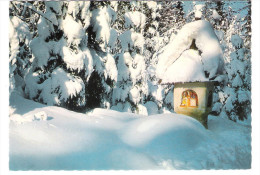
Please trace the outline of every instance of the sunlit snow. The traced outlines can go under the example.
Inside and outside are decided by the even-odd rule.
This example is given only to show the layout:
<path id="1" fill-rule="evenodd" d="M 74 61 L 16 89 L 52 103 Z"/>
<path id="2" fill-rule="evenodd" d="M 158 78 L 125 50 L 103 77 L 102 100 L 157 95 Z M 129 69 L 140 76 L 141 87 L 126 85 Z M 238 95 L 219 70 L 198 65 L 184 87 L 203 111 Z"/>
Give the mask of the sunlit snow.
<path id="1" fill-rule="evenodd" d="M 222 118 L 209 116 L 208 126 L 208 130 L 203 127 L 199 122 L 192 118 L 187 116 L 172 113 L 147 116 L 97 108 L 86 114 L 78 113 L 54 106 L 47 106 L 25 99 L 17 94 L 13 93 L 10 100 L 10 170 L 98 170 L 121 169 L 127 170 L 132 169 L 205 169 L 250 168 L 251 157 L 250 152 L 250 128 Z"/>
<path id="2" fill-rule="evenodd" d="M 192 22 L 185 25 L 183 27 L 169 44 L 165 46 L 162 53 L 158 57 L 157 74 L 159 78 L 164 79 L 165 75 L 168 76 L 172 75 L 173 80 L 177 80 L 184 79 L 181 81 L 194 81 L 199 80 L 203 81 L 206 77 L 202 75 L 202 70 L 208 72 L 209 76 L 208 78 L 213 78 L 219 74 L 221 74 L 223 70 L 223 66 L 222 51 L 217 37 L 210 23 L 206 21 L 202 20 L 197 20 L 199 21 Z M 191 56 L 191 54 L 187 54 L 186 50 L 189 50 L 194 39 L 196 46 L 200 52 L 201 50 L 201 56 Z M 174 63 L 178 65 L 173 69 L 174 73 L 178 72 L 178 74 L 167 74 L 166 72 Z M 192 69 L 192 74 L 196 74 L 195 77 L 188 72 L 187 74 L 184 70 L 189 70 Z M 190 60 L 190 64 L 187 60 L 192 58 L 195 60 Z M 186 52 L 186 56 L 182 55 Z M 189 67 L 185 64 L 189 63 Z"/>

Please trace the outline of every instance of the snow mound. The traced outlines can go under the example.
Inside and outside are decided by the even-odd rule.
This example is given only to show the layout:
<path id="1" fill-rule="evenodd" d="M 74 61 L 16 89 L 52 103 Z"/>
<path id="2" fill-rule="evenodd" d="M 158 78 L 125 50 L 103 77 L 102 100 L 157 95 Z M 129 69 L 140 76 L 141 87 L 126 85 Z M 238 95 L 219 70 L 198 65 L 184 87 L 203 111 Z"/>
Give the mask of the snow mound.
<path id="1" fill-rule="evenodd" d="M 45 121 L 49 118 L 48 117 L 45 111 L 41 111 L 33 114 L 23 116 L 18 114 L 10 115 L 10 120 L 18 124 L 22 124 L 27 122 L 31 122 L 36 120 L 38 121 L 42 120 Z"/>
<path id="2" fill-rule="evenodd" d="M 162 154 L 167 152 L 169 153 L 173 151 L 177 151 L 181 149 L 182 151 L 190 149 L 194 146 L 198 144 L 207 138 L 207 132 L 205 132 L 205 128 L 194 120 L 187 116 L 175 114 L 162 114 L 156 115 L 151 116 L 147 119 L 146 117 L 130 122 L 129 126 L 122 133 L 122 139 L 125 143 L 134 147 L 143 147 L 148 146 L 150 149 L 157 146 L 156 143 L 160 143 Z M 161 146 L 165 144 L 168 146 Z M 172 145 L 173 147 L 169 146 Z"/>
<path id="3" fill-rule="evenodd" d="M 209 74 L 208 78 L 211 79 L 217 75 L 222 73 L 223 69 L 223 65 L 222 52 L 219 42 L 214 30 L 209 22 L 202 20 L 192 22 L 185 25 L 183 27 L 178 33 L 176 37 L 163 49 L 162 53 L 158 55 L 158 63 L 156 73 L 161 80 L 165 75 L 165 73 L 170 66 L 176 62 L 180 58 L 184 51 L 190 49 L 193 41 L 195 40 L 195 44 L 198 49 L 201 53 L 201 62 L 203 66 L 203 70 Z M 178 67 L 179 73 L 171 76 L 175 76 L 179 74 L 183 74 L 185 73 L 181 70 L 185 67 Z M 187 75 L 186 79 L 191 79 L 188 81 L 195 81 L 191 78 L 194 78 Z M 189 64 L 193 67 L 189 67 L 189 69 L 196 69 L 197 68 L 192 66 L 195 64 Z M 199 72 L 201 72 L 201 66 L 199 66 Z M 193 57 L 196 58 L 198 57 Z"/>
<path id="4" fill-rule="evenodd" d="M 10 170 L 111 170 L 162 169 L 241 169 L 250 168 L 251 157 L 250 150 L 251 130 L 248 126 L 244 126 L 221 118 L 210 116 L 208 122 L 209 130 L 206 130 L 199 122 L 192 118 L 187 116 L 175 114 L 163 114 L 146 117 L 142 115 L 103 109 L 98 108 L 86 114 L 78 113 L 54 106 L 46 106 L 23 98 L 13 93 L 10 99 L 11 114 L 10 119 Z M 32 119 L 26 116 L 36 116 L 41 119 L 45 119 L 48 113 L 47 120 Z M 26 120 L 31 122 L 24 122 Z"/>
<path id="5" fill-rule="evenodd" d="M 34 113 L 34 118 L 38 120 L 47 120 L 47 118 L 48 118 L 46 113 L 43 111 L 39 112 L 35 114 Z"/>

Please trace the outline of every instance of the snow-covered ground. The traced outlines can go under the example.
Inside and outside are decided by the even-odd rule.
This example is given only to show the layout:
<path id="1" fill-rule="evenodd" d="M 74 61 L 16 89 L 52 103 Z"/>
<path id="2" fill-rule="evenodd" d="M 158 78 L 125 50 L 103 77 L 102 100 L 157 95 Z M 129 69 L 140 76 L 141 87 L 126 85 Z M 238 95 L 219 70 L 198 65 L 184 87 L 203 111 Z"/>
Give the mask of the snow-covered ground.
<path id="1" fill-rule="evenodd" d="M 116 170 L 121 169 L 127 170 L 132 169 L 248 169 L 251 165 L 251 128 L 247 126 L 238 124 L 228 120 L 212 116 L 209 116 L 208 130 L 203 127 L 200 123 L 190 117 L 176 114 L 165 114 L 146 116 L 103 109 L 96 109 L 86 114 L 73 112 L 59 107 L 49 106 L 43 105 L 26 99 L 14 93 L 10 98 L 10 170 L 107 170 L 112 169 Z"/>

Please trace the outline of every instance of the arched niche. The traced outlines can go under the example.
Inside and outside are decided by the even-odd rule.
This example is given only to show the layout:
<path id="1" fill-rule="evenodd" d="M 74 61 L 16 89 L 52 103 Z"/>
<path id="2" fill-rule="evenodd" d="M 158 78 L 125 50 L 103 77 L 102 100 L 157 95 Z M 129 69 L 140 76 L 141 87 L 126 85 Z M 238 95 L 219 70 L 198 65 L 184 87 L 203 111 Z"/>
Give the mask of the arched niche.
<path id="1" fill-rule="evenodd" d="M 186 90 L 182 92 L 181 104 L 180 107 L 198 107 L 198 97 L 196 92 L 192 90 Z"/>

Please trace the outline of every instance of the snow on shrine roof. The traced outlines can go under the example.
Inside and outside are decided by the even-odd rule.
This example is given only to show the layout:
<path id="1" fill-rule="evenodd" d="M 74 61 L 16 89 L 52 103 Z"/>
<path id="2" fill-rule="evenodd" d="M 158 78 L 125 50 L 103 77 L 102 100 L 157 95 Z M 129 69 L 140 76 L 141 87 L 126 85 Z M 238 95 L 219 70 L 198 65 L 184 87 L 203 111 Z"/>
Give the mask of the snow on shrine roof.
<path id="1" fill-rule="evenodd" d="M 218 84 L 220 82 L 213 80 L 212 81 L 210 80 L 206 81 L 197 81 L 183 82 L 173 82 L 161 83 L 161 85 L 172 85 L 177 84 L 192 83 L 214 83 L 214 85 Z"/>
<path id="2" fill-rule="evenodd" d="M 167 69 L 164 74 L 164 76 L 162 79 L 162 83 L 173 82 L 184 82 L 203 81 L 209 81 L 209 80 L 205 75 L 201 61 L 201 57 L 198 52 L 192 49 L 191 49 L 184 51 L 180 57 L 170 66 Z"/>
<path id="3" fill-rule="evenodd" d="M 223 72 L 223 67 L 222 50 L 220 46 L 219 42 L 214 30 L 209 22 L 202 20 L 197 21 L 193 22 L 187 24 L 182 28 L 171 42 L 164 48 L 162 53 L 158 57 L 158 64 L 156 69 L 157 77 L 161 79 L 163 84 L 168 83 L 183 82 L 208 81 L 212 79 Z M 190 48 L 193 42 L 195 42 L 195 50 Z M 205 75 L 205 71 L 209 75 L 207 76 Z"/>

